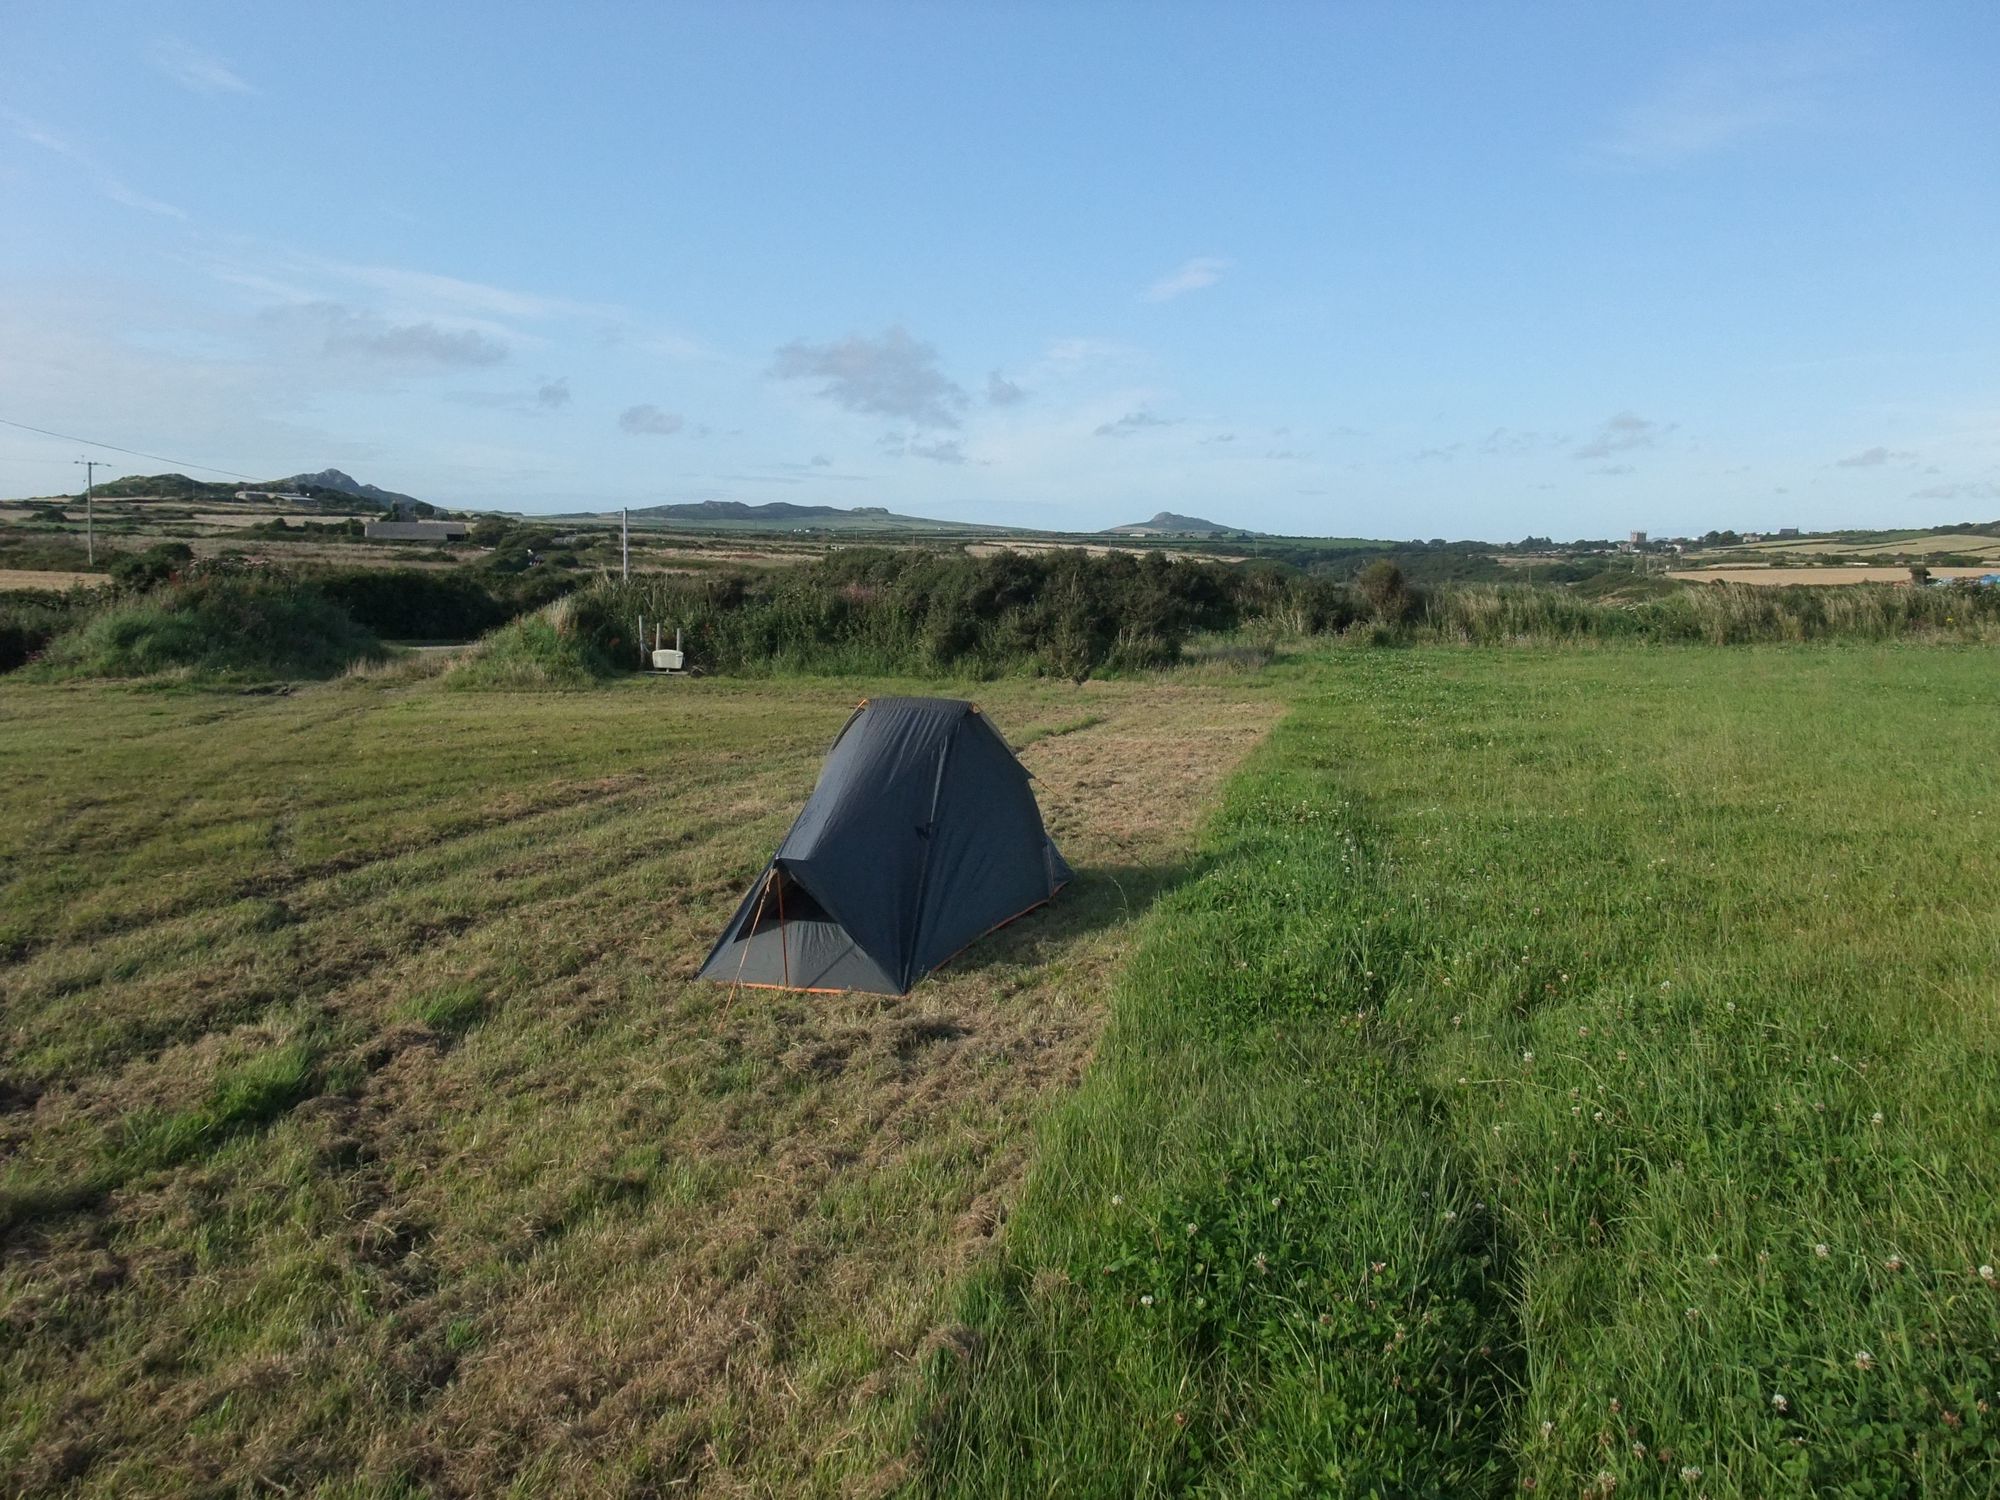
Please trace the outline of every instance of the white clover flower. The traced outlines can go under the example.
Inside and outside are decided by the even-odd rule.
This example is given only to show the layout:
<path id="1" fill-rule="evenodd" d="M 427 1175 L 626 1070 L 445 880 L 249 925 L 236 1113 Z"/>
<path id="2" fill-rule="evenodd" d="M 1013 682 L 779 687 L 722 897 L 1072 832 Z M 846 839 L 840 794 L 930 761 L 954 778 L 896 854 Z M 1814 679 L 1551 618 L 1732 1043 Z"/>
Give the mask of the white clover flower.
<path id="1" fill-rule="evenodd" d="M 1854 1363 L 1857 1369 L 1864 1371 L 1871 1370 L 1876 1365 L 1875 1357 L 1866 1348 L 1856 1352 L 1854 1356 Z"/>
<path id="2" fill-rule="evenodd" d="M 1884 1124 L 1884 1115 L 1882 1111 L 1878 1110 L 1871 1115 L 1871 1124 L 1878 1126 Z"/>
<path id="3" fill-rule="evenodd" d="M 1770 1400 L 1774 1409 L 1782 1413 L 1790 1410 L 1788 1398 L 1781 1393 L 1774 1393 Z"/>
<path id="4" fill-rule="evenodd" d="M 1121 1194 L 1113 1194 L 1110 1201 L 1113 1206 L 1120 1206 L 1125 1202 Z"/>
<path id="5" fill-rule="evenodd" d="M 1198 1233 L 1198 1225 L 1193 1222 L 1188 1222 L 1185 1226 L 1186 1234 L 1191 1237 Z"/>
<path id="6" fill-rule="evenodd" d="M 1830 1248 L 1826 1243 L 1822 1242 L 1814 1244 L 1814 1252 L 1815 1256 L 1822 1259 L 1827 1259 L 1830 1255 Z"/>
<path id="7" fill-rule="evenodd" d="M 1534 1060 L 1534 1054 L 1532 1050 L 1524 1050 L 1521 1055 L 1524 1063 L 1532 1064 Z"/>
<path id="8" fill-rule="evenodd" d="M 1899 1272 L 1905 1268 L 1905 1262 L 1901 1256 L 1893 1253 L 1884 1262 L 1886 1268 L 1893 1272 Z"/>
<path id="9" fill-rule="evenodd" d="M 1140 1301 L 1141 1305 L 1146 1307 L 1150 1307 L 1154 1305 L 1154 1297 L 1150 1294 L 1141 1295 Z"/>
<path id="10" fill-rule="evenodd" d="M 1692 1484 L 1698 1481 L 1702 1476 L 1702 1470 L 1698 1467 L 1690 1465 L 1681 1468 L 1678 1474 L 1684 1483 Z"/>
<path id="11" fill-rule="evenodd" d="M 1554 1423 L 1549 1420 L 1544 1420 L 1541 1425 L 1541 1435 L 1545 1438 L 1551 1435 L 1554 1429 Z"/>
<path id="12" fill-rule="evenodd" d="M 1978 1274 L 1982 1279 L 1990 1284 L 1995 1282 L 1996 1278 L 1995 1268 L 1989 1264 L 1982 1264 L 1978 1269 Z"/>

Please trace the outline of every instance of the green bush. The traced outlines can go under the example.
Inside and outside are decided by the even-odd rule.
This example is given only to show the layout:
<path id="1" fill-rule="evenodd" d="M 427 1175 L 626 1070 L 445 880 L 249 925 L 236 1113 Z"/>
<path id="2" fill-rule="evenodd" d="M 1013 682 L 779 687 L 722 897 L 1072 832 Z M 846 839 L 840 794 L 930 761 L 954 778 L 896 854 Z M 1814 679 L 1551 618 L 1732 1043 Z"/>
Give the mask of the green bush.
<path id="1" fill-rule="evenodd" d="M 309 583 L 286 575 L 219 571 L 194 574 L 179 582 L 116 603 L 53 641 L 41 670 L 62 677 L 136 677 L 170 673 L 232 681 L 331 676 L 359 660 L 383 656 L 378 640 Z"/>
<path id="2" fill-rule="evenodd" d="M 190 546 L 180 542 L 162 542 L 137 553 L 122 554 L 111 562 L 109 572 L 112 580 L 122 588 L 130 590 L 143 590 L 158 586 L 186 569 L 195 557 Z"/>
<path id="3" fill-rule="evenodd" d="M 10 672 L 26 664 L 60 632 L 73 626 L 101 601 L 101 591 L 81 586 L 61 593 L 37 590 L 0 593 L 0 672 Z"/>
<path id="4" fill-rule="evenodd" d="M 669 641 L 678 627 L 692 661 L 707 670 L 725 673 L 883 671 L 987 676 L 1020 671 L 1080 679 L 1102 670 L 1132 670 L 1172 665 L 1191 632 L 1237 628 L 1246 613 L 1236 570 L 1217 564 L 1118 554 L 1096 558 L 1072 549 L 1037 556 L 1006 552 L 975 558 L 955 552 L 864 548 L 844 550 L 807 564 L 757 574 L 647 575 L 627 580 L 604 579 L 576 594 L 578 624 L 616 664 L 638 664 L 637 631 L 643 617 L 649 638 L 656 623 Z"/>
<path id="5" fill-rule="evenodd" d="M 548 595 L 468 572 L 401 568 L 397 569 L 354 568 L 322 571 L 310 575 L 316 588 L 347 611 L 354 620 L 385 639 L 470 639 L 490 631 L 527 609 L 547 602 Z"/>

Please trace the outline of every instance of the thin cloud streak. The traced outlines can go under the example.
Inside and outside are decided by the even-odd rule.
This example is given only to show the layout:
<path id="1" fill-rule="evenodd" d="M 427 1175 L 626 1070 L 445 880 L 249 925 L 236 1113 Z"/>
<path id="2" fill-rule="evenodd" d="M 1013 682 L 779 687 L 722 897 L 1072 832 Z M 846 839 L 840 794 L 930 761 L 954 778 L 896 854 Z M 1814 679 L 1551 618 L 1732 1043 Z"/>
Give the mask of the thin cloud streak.
<path id="1" fill-rule="evenodd" d="M 259 91 L 230 68 L 216 55 L 177 38 L 165 37 L 155 43 L 151 55 L 152 65 L 189 91 L 210 96 L 229 94 L 256 95 Z"/>
<path id="2" fill-rule="evenodd" d="M 1144 293 L 1145 300 L 1156 303 L 1170 301 L 1192 292 L 1213 286 L 1221 280 L 1231 264 L 1228 260 L 1214 257 L 1196 257 L 1188 260 L 1176 269 L 1153 282 Z"/>

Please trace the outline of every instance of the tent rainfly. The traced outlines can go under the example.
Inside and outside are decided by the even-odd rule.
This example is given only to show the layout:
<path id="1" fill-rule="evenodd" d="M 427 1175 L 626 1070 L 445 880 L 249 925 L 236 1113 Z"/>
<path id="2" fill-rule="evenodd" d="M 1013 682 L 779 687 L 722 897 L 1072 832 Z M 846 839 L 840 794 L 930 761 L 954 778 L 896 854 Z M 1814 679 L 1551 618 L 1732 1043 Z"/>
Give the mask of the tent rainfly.
<path id="1" fill-rule="evenodd" d="M 862 702 L 835 740 L 811 796 L 770 862 L 750 887 L 699 973 L 705 978 L 760 987 L 901 994 L 981 936 L 1051 899 L 1073 874 L 1046 834 L 1026 770 L 977 707 L 957 699 L 889 698 Z"/>

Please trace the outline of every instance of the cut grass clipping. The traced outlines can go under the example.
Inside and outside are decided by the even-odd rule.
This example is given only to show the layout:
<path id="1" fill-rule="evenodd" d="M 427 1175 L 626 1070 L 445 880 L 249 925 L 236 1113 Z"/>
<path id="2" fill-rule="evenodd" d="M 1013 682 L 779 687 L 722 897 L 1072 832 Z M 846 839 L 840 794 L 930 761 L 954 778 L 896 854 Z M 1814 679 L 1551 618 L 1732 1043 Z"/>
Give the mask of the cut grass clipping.
<path id="1" fill-rule="evenodd" d="M 1993 860 L 1991 662 L 1979 652 L 1658 656 L 1350 657 L 1320 679 L 1234 788 L 1201 878 L 1165 900 L 1126 975 L 1091 1077 L 1045 1131 L 1026 1201 L 931 1369 L 934 1399 L 918 1442 L 925 1491 L 958 1494 L 1971 1494 L 2000 1492 L 2000 1156 L 2000 1065 L 1993 997 L 2000 891 Z"/>

